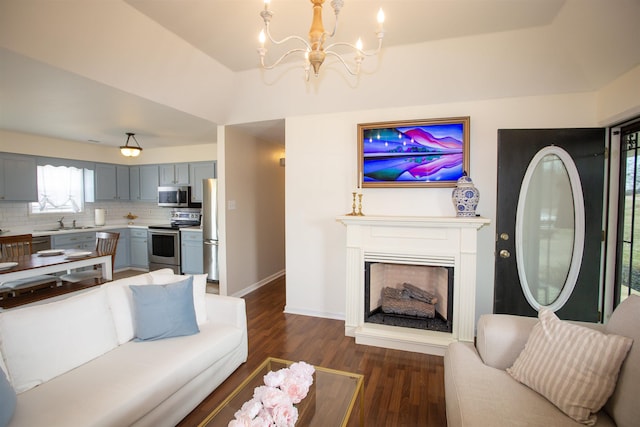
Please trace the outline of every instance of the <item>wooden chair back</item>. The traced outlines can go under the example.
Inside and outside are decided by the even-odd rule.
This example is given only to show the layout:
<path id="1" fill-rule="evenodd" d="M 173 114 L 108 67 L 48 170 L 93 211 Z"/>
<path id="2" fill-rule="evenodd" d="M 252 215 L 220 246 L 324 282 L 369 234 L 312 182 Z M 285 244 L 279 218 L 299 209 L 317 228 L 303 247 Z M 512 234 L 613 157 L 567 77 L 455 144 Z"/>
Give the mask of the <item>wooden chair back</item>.
<path id="1" fill-rule="evenodd" d="M 0 236 L 0 258 L 14 258 L 32 254 L 32 234 L 22 234 L 24 235 L 6 236 Z"/>
<path id="2" fill-rule="evenodd" d="M 110 254 L 112 259 L 112 269 L 115 263 L 115 257 L 117 245 L 119 238 L 119 232 L 96 232 L 96 251 L 105 254 Z"/>

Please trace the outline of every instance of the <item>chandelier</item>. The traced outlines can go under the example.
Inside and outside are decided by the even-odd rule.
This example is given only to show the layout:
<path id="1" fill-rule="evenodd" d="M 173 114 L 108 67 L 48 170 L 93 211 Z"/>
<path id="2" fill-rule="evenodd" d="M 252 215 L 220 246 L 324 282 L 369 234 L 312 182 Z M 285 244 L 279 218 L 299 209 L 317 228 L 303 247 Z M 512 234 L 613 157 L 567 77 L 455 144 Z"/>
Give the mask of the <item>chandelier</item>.
<path id="1" fill-rule="evenodd" d="M 378 26 L 376 32 L 378 40 L 378 46 L 375 51 L 369 52 L 364 51 L 361 39 L 354 44 L 343 42 L 337 42 L 324 46 L 325 40 L 334 36 L 337 29 L 339 13 L 344 3 L 344 0 L 332 0 L 331 5 L 334 11 L 335 17 L 334 28 L 330 34 L 325 31 L 322 18 L 322 6 L 325 0 L 310 0 L 313 5 L 313 16 L 309 34 L 308 41 L 302 37 L 295 35 L 288 36 L 279 41 L 272 38 L 270 31 L 270 23 L 274 13 L 269 8 L 270 0 L 264 0 L 264 9 L 260 14 L 263 19 L 265 27 L 259 35 L 260 46 L 258 50 L 263 68 L 269 70 L 274 68 L 290 55 L 296 53 L 303 53 L 305 58 L 304 67 L 306 80 L 308 80 L 311 66 L 316 77 L 327 55 L 337 58 L 351 75 L 358 75 L 362 61 L 367 56 L 377 55 L 381 48 L 384 35 L 383 26 L 384 14 L 381 8 L 377 14 Z M 265 65 L 265 56 L 268 50 L 264 47 L 267 37 L 271 43 L 278 45 L 294 40 L 301 41 L 304 47 L 291 49 L 285 53 L 271 65 Z M 352 49 L 355 54 L 355 66 L 351 67 L 343 57 L 333 49 L 337 47 L 344 47 Z"/>
<path id="2" fill-rule="evenodd" d="M 126 133 L 127 137 L 125 146 L 120 146 L 120 150 L 121 154 L 127 157 L 136 157 L 141 154 L 142 149 L 136 139 L 134 133 Z M 132 137 L 136 145 L 137 146 L 130 146 L 129 143 Z"/>

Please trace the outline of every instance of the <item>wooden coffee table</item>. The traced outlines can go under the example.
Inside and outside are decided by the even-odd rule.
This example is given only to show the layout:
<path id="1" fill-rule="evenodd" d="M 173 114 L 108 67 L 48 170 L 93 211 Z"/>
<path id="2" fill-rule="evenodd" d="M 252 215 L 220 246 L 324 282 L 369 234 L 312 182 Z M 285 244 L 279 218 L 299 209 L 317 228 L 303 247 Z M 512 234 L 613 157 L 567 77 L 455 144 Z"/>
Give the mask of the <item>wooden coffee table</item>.
<path id="1" fill-rule="evenodd" d="M 357 399 L 360 399 L 360 427 L 364 426 L 364 375 L 318 367 L 315 367 L 314 382 L 306 398 L 297 405 L 299 413 L 298 425 L 302 427 L 311 426 L 325 427 L 330 426 L 346 426 Z M 244 403 L 252 398 L 254 389 L 259 386 L 264 385 L 264 376 L 270 371 L 275 371 L 288 366 L 295 362 L 274 358 L 268 358 L 229 395 L 199 426 L 204 427 L 227 427 L 229 422 L 234 419 L 234 415 Z"/>

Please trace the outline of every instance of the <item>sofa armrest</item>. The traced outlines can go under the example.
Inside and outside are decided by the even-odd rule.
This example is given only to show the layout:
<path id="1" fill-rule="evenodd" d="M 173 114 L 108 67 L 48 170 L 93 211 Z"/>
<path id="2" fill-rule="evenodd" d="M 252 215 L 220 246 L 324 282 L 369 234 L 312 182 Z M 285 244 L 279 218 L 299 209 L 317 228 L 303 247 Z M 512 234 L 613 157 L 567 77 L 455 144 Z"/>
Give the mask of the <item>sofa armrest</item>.
<path id="1" fill-rule="evenodd" d="M 205 301 L 208 321 L 214 323 L 219 323 L 228 324 L 237 327 L 246 331 L 247 327 L 246 311 L 245 300 L 241 298 L 211 294 L 205 294 Z"/>
<path id="2" fill-rule="evenodd" d="M 487 365 L 499 369 L 504 370 L 512 365 L 524 348 L 533 327 L 539 320 L 534 317 L 529 317 L 499 314 L 487 314 L 480 317 L 477 328 L 477 337 L 476 344 L 477 350 L 482 360 Z"/>

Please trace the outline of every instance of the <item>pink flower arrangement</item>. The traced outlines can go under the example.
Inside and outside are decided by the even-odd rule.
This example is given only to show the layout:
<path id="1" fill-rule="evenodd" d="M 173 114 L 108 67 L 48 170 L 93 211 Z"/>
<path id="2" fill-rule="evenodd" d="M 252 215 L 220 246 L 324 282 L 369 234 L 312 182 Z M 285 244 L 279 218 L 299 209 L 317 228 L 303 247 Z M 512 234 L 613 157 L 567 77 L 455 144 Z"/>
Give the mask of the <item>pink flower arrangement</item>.
<path id="1" fill-rule="evenodd" d="M 314 367 L 304 362 L 299 362 L 277 371 L 271 371 L 263 377 L 265 385 L 255 388 L 253 398 L 245 403 L 235 414 L 235 419 L 229 423 L 227 427 L 294 427 L 298 419 L 298 410 L 294 405 L 300 403 L 306 396 L 313 382 Z"/>

